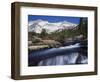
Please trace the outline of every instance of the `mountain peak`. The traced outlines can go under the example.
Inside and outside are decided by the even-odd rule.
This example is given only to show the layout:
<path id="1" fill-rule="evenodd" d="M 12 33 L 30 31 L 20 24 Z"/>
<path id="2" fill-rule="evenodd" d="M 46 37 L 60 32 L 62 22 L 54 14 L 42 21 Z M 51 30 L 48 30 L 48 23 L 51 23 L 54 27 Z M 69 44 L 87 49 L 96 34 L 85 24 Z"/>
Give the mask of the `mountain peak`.
<path id="1" fill-rule="evenodd" d="M 76 27 L 78 25 L 67 21 L 55 22 L 53 23 L 40 19 L 37 20 L 28 22 L 30 23 L 28 25 L 29 29 L 28 27 L 29 31 L 28 29 L 29 33 L 31 31 L 32 32 L 33 31 L 37 33 L 41 33 L 42 31 L 42 29 L 48 30 L 46 31 L 49 33 L 56 31 L 60 29 L 72 29 Z"/>

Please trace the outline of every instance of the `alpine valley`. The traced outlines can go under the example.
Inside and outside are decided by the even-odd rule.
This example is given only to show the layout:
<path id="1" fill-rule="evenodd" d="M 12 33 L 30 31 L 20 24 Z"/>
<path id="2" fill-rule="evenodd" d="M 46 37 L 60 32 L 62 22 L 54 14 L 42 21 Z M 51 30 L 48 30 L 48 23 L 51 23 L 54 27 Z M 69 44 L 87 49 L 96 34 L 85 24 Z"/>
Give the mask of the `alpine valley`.
<path id="1" fill-rule="evenodd" d="M 43 66 L 56 65 L 60 65 L 77 64 L 86 64 L 88 63 L 87 46 L 88 39 L 87 38 L 88 31 L 87 30 L 88 23 L 87 18 L 80 18 L 80 20 L 79 24 L 77 24 L 64 20 L 65 21 L 54 22 L 50 22 L 46 20 L 38 19 L 33 21 L 29 21 L 28 24 L 28 56 L 28 65 L 31 66 Z"/>

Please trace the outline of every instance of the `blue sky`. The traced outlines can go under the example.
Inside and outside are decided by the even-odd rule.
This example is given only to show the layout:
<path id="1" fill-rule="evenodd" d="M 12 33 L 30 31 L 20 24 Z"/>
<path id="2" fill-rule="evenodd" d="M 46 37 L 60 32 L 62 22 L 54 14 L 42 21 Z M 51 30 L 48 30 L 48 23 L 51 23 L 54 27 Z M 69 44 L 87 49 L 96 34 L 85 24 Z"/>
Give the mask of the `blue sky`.
<path id="1" fill-rule="evenodd" d="M 32 21 L 40 19 L 50 22 L 54 22 L 67 21 L 72 23 L 79 24 L 80 18 L 81 17 L 71 17 L 67 16 L 69 17 L 65 16 L 53 16 L 39 15 L 28 15 L 28 21 Z"/>

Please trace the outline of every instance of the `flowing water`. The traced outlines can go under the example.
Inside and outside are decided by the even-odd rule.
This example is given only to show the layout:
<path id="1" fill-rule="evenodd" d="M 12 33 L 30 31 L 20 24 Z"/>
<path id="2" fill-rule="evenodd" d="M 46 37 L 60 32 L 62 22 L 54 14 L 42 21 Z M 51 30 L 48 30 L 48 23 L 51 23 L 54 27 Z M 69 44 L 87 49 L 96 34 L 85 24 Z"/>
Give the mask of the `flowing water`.
<path id="1" fill-rule="evenodd" d="M 80 43 L 75 43 L 77 44 L 66 46 L 65 46 L 57 48 L 53 48 L 40 50 L 33 51 L 29 54 L 28 61 L 28 65 L 31 66 L 44 66 L 59 65 L 65 65 L 80 64 L 86 64 L 88 63 L 87 48 L 88 47 L 81 46 Z"/>

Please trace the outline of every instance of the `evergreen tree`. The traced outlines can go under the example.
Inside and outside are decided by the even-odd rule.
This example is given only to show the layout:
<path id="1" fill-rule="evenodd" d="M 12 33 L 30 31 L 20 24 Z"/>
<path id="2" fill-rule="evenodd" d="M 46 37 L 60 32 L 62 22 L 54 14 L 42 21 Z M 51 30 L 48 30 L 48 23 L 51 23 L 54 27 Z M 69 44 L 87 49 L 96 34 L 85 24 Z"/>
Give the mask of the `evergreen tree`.
<path id="1" fill-rule="evenodd" d="M 80 22 L 78 32 L 79 30 L 79 33 L 84 35 L 85 38 L 87 38 L 87 31 L 88 27 L 87 29 L 88 23 L 87 18 L 80 18 Z"/>
<path id="2" fill-rule="evenodd" d="M 42 29 L 42 31 L 40 35 L 41 38 L 45 37 L 46 35 L 47 37 L 48 32 L 47 34 L 46 29 Z"/>

